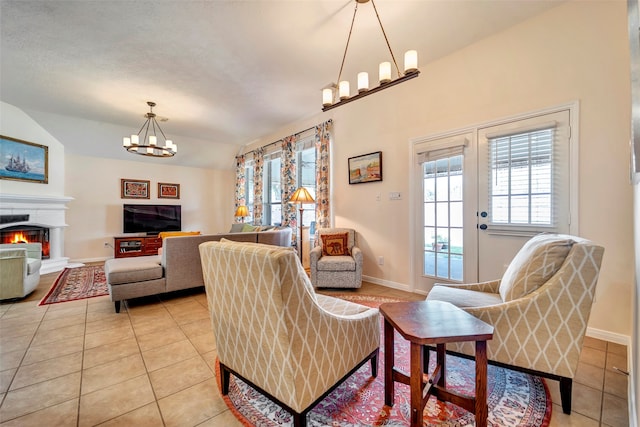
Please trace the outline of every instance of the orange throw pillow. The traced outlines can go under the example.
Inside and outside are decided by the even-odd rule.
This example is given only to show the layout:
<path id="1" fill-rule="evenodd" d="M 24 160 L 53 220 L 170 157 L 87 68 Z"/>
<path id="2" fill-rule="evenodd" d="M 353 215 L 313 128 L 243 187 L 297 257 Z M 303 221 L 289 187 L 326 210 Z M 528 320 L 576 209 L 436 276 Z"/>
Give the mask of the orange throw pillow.
<path id="1" fill-rule="evenodd" d="M 322 234 L 322 256 L 346 256 L 350 255 L 348 244 L 349 232 L 333 234 Z"/>

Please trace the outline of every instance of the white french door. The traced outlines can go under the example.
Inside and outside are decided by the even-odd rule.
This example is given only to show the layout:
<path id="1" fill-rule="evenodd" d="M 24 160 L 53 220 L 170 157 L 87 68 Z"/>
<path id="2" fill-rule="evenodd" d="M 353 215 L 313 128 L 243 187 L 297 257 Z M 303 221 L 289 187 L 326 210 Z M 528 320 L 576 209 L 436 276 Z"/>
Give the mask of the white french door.
<path id="1" fill-rule="evenodd" d="M 528 239 L 541 232 L 566 233 L 577 234 L 577 144 L 572 143 L 571 124 L 577 120 L 577 104 L 572 104 L 556 109 L 514 118 L 447 135 L 414 140 L 412 148 L 413 162 L 413 253 L 412 266 L 414 291 L 428 292 L 435 283 L 468 283 L 499 279 L 517 252 Z"/>
<path id="2" fill-rule="evenodd" d="M 476 260 L 474 235 L 468 235 L 466 231 L 475 227 L 475 198 L 477 193 L 474 180 L 475 175 L 475 157 L 472 133 L 462 133 L 415 142 L 413 148 L 415 164 L 414 168 L 415 196 L 415 235 L 414 290 L 427 292 L 436 282 L 462 282 L 465 278 L 474 277 L 477 268 L 475 264 Z"/>

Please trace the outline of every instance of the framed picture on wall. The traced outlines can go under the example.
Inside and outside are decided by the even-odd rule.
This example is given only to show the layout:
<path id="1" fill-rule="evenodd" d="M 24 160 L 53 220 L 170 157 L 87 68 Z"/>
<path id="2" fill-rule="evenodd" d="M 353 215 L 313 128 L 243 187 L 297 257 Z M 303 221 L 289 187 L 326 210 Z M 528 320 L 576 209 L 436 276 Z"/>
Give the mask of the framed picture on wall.
<path id="1" fill-rule="evenodd" d="M 38 144 L 0 135 L 0 179 L 23 181 L 48 184 L 48 146 Z"/>
<path id="2" fill-rule="evenodd" d="M 121 198 L 126 199 L 149 199 L 150 195 L 149 191 L 150 181 L 146 180 L 121 179 Z"/>
<path id="3" fill-rule="evenodd" d="M 357 184 L 362 183 L 382 181 L 382 152 L 380 151 L 348 158 L 349 180 L 349 184 Z"/>
<path id="4" fill-rule="evenodd" d="M 173 199 L 180 199 L 180 184 L 164 183 L 158 183 L 158 198 Z"/>

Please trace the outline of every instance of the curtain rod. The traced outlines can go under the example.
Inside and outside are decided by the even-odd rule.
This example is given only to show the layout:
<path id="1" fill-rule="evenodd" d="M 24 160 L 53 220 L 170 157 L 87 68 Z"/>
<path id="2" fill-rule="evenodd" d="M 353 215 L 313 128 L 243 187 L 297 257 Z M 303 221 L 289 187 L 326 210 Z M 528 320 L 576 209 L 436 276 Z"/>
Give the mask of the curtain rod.
<path id="1" fill-rule="evenodd" d="M 293 136 L 297 136 L 315 128 L 320 125 L 316 125 L 295 133 L 294 132 Z M 278 140 L 260 147 L 258 147 L 264 149 L 266 148 L 276 144 L 280 143 L 284 138 Z M 251 150 L 244 153 L 238 155 L 245 155 L 251 153 L 252 153 L 258 150 L 258 148 Z M 323 123 L 332 123 L 332 119 L 330 119 Z"/>

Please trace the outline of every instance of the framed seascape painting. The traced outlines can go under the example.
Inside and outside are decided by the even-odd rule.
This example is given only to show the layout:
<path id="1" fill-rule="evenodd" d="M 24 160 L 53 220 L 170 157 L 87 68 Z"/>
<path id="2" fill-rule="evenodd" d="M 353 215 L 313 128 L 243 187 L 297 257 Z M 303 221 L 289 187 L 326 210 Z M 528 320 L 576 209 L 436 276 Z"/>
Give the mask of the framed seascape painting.
<path id="1" fill-rule="evenodd" d="M 380 151 L 348 158 L 349 180 L 349 184 L 357 184 L 362 183 L 382 181 L 382 152 Z"/>
<path id="2" fill-rule="evenodd" d="M 175 199 L 180 199 L 180 184 L 162 183 L 158 183 L 158 198 Z"/>
<path id="3" fill-rule="evenodd" d="M 149 199 L 150 197 L 149 186 L 150 188 L 150 181 L 146 180 L 121 179 L 121 198 L 126 199 Z"/>
<path id="4" fill-rule="evenodd" d="M 9 137 L 0 135 L 0 179 L 24 181 L 47 184 L 48 182 L 48 147 L 43 145 L 33 143 Z"/>

